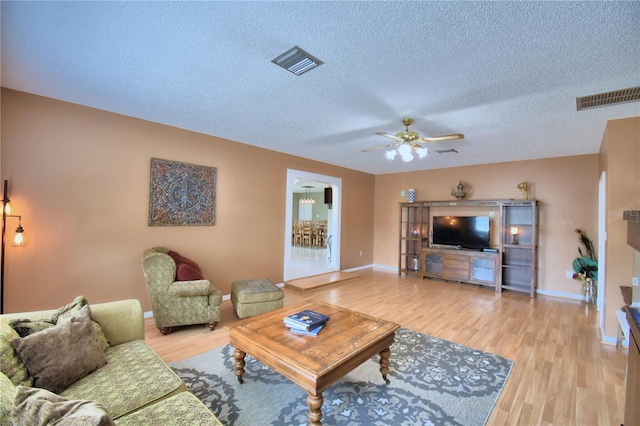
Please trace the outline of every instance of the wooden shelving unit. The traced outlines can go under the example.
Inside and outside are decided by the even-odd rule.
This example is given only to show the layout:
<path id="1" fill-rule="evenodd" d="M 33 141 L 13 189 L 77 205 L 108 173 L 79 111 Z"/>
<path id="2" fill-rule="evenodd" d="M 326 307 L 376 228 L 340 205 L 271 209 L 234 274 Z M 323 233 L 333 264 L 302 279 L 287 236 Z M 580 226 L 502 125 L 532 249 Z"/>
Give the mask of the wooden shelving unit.
<path id="1" fill-rule="evenodd" d="M 402 203 L 400 207 L 400 224 L 399 247 L 399 260 L 398 271 L 399 275 L 403 273 L 417 276 L 420 272 L 420 266 L 421 244 L 423 236 L 423 218 L 422 205 L 419 203 Z"/>
<path id="2" fill-rule="evenodd" d="M 537 247 L 538 243 L 537 200 L 467 200 L 465 201 L 425 201 L 400 204 L 399 272 L 429 278 L 435 278 L 477 284 L 493 287 L 498 291 L 507 290 L 527 293 L 534 298 L 537 286 Z M 453 215 L 457 207 L 487 207 L 500 212 L 500 217 L 497 221 L 499 228 L 498 253 L 460 250 L 429 246 L 430 225 L 430 211 L 432 207 L 450 207 Z M 518 227 L 517 241 L 512 240 L 511 227 Z"/>
<path id="3" fill-rule="evenodd" d="M 537 204 L 536 200 L 513 200 L 502 202 L 502 245 L 501 288 L 515 291 L 528 293 L 534 298 L 537 285 Z M 511 228 L 517 228 L 518 232 L 515 241 L 511 232 Z"/>

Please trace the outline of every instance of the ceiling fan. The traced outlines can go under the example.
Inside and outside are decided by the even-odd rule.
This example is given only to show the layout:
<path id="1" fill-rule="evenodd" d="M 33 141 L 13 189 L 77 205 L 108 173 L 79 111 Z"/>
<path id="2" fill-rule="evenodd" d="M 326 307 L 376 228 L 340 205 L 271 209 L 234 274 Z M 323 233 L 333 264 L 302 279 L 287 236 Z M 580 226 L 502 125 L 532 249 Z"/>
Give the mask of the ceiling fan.
<path id="1" fill-rule="evenodd" d="M 393 159 L 396 154 L 400 154 L 404 161 L 411 161 L 413 152 L 417 153 L 420 159 L 427 155 L 427 149 L 420 145 L 421 143 L 463 139 L 464 135 L 459 133 L 420 138 L 419 132 L 410 131 L 409 126 L 415 121 L 411 118 L 405 118 L 401 121 L 405 127 L 405 131 L 402 131 L 394 135 L 382 132 L 376 132 L 377 135 L 384 136 L 396 141 L 393 143 L 363 150 L 361 152 L 367 152 L 382 149 L 398 147 L 387 152 L 387 158 Z"/>

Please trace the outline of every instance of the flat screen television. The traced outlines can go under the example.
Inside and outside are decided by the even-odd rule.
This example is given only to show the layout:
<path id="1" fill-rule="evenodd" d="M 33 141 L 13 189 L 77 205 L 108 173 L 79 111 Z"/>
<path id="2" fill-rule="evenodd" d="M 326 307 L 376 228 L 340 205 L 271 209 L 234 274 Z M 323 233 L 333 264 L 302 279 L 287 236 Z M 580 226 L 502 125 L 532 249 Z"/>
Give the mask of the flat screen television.
<path id="1" fill-rule="evenodd" d="M 432 243 L 438 245 L 455 246 L 456 248 L 481 250 L 481 249 L 490 247 L 490 218 L 486 216 L 433 216 Z"/>

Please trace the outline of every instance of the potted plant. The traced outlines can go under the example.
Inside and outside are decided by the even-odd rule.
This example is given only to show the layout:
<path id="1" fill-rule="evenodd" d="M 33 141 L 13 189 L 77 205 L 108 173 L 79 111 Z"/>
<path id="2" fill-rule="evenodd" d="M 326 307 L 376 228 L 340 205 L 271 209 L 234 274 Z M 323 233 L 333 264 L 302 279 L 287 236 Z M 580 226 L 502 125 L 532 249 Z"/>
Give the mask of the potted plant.
<path id="1" fill-rule="evenodd" d="M 594 283 L 597 279 L 598 269 L 598 263 L 593 243 L 586 233 L 580 229 L 576 229 L 581 246 L 578 247 L 579 256 L 573 260 L 573 271 L 574 269 L 573 279 L 583 282 L 584 296 L 585 303 L 595 303 L 596 299 L 595 288 Z"/>

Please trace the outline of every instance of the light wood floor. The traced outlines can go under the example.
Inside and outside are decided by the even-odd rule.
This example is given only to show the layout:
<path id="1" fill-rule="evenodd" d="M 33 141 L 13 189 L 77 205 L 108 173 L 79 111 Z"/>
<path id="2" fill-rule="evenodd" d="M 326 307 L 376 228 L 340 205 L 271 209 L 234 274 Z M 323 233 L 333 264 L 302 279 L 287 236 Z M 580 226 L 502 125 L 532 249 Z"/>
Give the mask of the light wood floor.
<path id="1" fill-rule="evenodd" d="M 623 419 L 625 391 L 626 349 L 618 350 L 613 346 L 600 344 L 596 310 L 579 302 L 542 296 L 532 299 L 525 295 L 510 293 L 496 294 L 491 288 L 411 278 L 383 271 L 358 271 L 359 277 L 349 281 L 302 292 L 285 288 L 285 306 L 304 299 L 316 299 L 393 321 L 405 327 L 515 360 L 514 368 L 487 424 L 496 425 L 619 425 Z M 162 336 L 155 327 L 152 319 L 146 319 L 146 339 L 166 361 L 180 360 L 228 343 L 228 334 L 223 326 L 237 320 L 230 301 L 223 301 L 221 323 L 212 333 L 204 326 L 185 327 L 167 336 Z"/>

